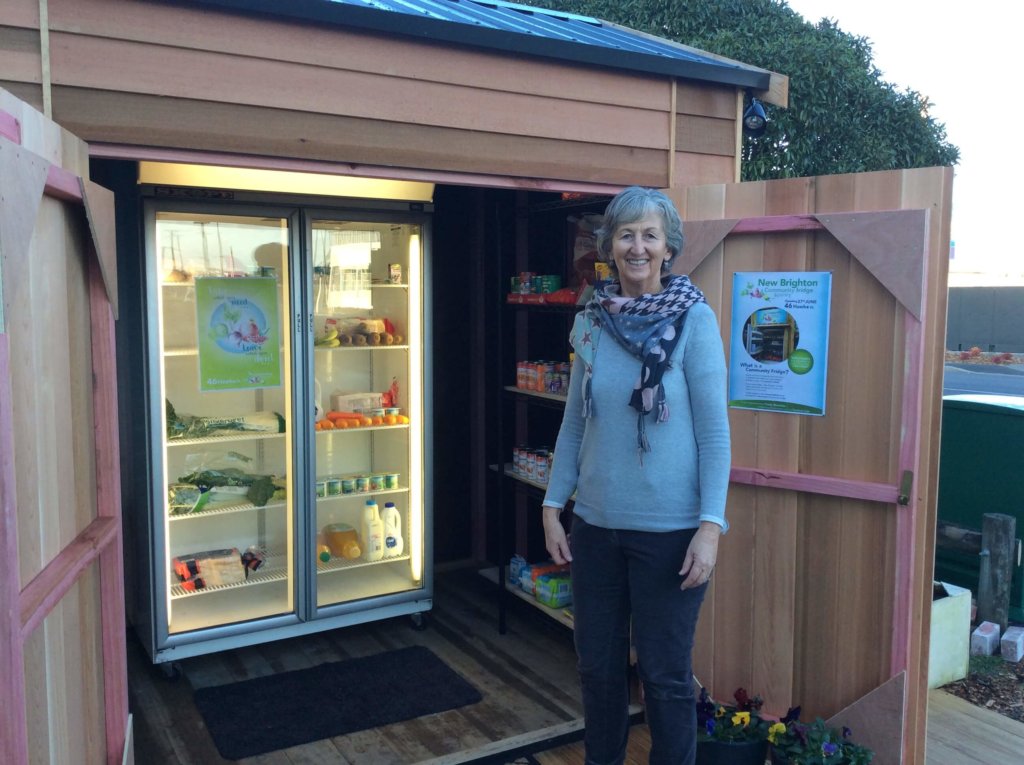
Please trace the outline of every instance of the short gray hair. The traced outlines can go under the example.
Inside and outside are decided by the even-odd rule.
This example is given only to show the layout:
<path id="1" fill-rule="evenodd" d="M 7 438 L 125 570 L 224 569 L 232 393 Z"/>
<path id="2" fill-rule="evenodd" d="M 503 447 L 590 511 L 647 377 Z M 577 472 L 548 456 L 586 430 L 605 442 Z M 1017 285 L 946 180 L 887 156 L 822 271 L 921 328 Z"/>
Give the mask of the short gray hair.
<path id="1" fill-rule="evenodd" d="M 669 271 L 672 263 L 682 251 L 684 243 L 683 227 L 681 219 L 671 199 L 662 192 L 656 189 L 637 186 L 631 186 L 618 193 L 609 203 L 605 212 L 602 224 L 596 231 L 596 242 L 600 257 L 615 269 L 614 260 L 611 256 L 612 237 L 617 229 L 623 225 L 640 221 L 652 213 L 657 213 L 661 216 L 666 236 L 667 247 L 671 252 L 671 257 L 666 259 L 662 265 L 662 272 Z"/>

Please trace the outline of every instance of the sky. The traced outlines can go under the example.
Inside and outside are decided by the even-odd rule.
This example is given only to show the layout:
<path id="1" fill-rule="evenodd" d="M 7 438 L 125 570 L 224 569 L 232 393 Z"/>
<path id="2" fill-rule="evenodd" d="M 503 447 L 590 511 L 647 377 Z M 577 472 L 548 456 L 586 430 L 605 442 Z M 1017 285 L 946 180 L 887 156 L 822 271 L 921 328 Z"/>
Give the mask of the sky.
<path id="1" fill-rule="evenodd" d="M 960 148 L 960 160 L 954 174 L 951 238 L 955 245 L 950 267 L 950 285 L 1024 285 L 1024 237 L 1018 233 L 1024 208 L 1024 194 L 1019 190 L 1024 180 L 1024 135 L 1018 126 L 1024 124 L 1024 93 L 1018 94 L 1015 86 L 1024 53 L 1024 3 L 989 0 L 786 0 L 787 5 L 812 23 L 830 17 L 845 31 L 871 40 L 874 60 L 884 79 L 901 90 L 909 88 L 923 94 L 933 104 L 929 114 L 945 125 L 948 141 Z"/>

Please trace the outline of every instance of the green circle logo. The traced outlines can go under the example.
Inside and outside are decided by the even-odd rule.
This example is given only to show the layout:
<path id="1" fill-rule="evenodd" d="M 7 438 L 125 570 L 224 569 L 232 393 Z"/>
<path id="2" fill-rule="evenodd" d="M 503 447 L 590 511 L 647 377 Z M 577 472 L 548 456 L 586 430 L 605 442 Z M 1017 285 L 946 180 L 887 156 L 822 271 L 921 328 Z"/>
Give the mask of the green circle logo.
<path id="1" fill-rule="evenodd" d="M 801 349 L 796 349 L 788 356 L 788 365 L 790 370 L 796 374 L 805 374 L 812 369 L 814 361 L 812 356 L 807 350 Z"/>

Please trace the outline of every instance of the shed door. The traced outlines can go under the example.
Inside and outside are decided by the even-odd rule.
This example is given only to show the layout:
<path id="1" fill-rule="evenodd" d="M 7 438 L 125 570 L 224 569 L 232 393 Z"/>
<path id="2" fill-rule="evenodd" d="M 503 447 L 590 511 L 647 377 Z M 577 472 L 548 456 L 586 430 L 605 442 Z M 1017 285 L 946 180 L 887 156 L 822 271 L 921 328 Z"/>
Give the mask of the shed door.
<path id="1" fill-rule="evenodd" d="M 694 673 L 717 699 L 730 699 L 738 686 L 765 697 L 767 711 L 783 713 L 791 706 L 802 705 L 804 718 L 829 717 L 894 679 L 883 733 L 898 750 L 901 731 L 905 762 L 923 762 L 930 606 L 952 169 L 929 169 L 684 188 L 669 191 L 684 213 L 687 240 L 676 270 L 691 274 L 718 315 L 728 356 L 732 331 L 733 276 L 734 272 L 827 271 L 832 273 L 826 405 L 824 416 L 730 409 L 734 464 L 727 511 L 732 530 L 722 538 L 719 563 L 699 624 Z M 871 744 L 862 728 L 856 740 Z"/>
<path id="2" fill-rule="evenodd" d="M 0 505 L 0 697 L 0 730 L 5 762 L 121 763 L 128 720 L 127 699 L 114 334 L 116 306 L 113 195 L 88 181 L 88 147 L 6 91 L 0 90 Z"/>

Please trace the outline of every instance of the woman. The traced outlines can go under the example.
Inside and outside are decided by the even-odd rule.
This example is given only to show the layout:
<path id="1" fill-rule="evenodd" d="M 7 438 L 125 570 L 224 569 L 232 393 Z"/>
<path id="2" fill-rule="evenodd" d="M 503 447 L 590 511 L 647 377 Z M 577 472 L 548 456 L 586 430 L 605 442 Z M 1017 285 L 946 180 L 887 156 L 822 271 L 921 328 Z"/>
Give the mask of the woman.
<path id="1" fill-rule="evenodd" d="M 632 628 L 652 742 L 650 764 L 691 765 L 695 756 L 695 705 L 692 687 L 691 654 L 699 608 L 716 561 L 719 536 L 727 527 L 724 511 L 730 463 L 724 354 L 715 315 L 688 277 L 671 274 L 668 269 L 684 244 L 681 220 L 670 199 L 656 190 L 631 186 L 610 201 L 596 239 L 600 254 L 611 266 L 613 278 L 599 287 L 574 324 L 571 340 L 576 354 L 543 510 L 546 548 L 556 563 L 571 562 L 575 635 L 586 727 L 585 742 L 587 765 L 622 764 L 628 738 L 628 652 Z M 559 515 L 575 490 L 571 534 L 567 537 Z"/>

